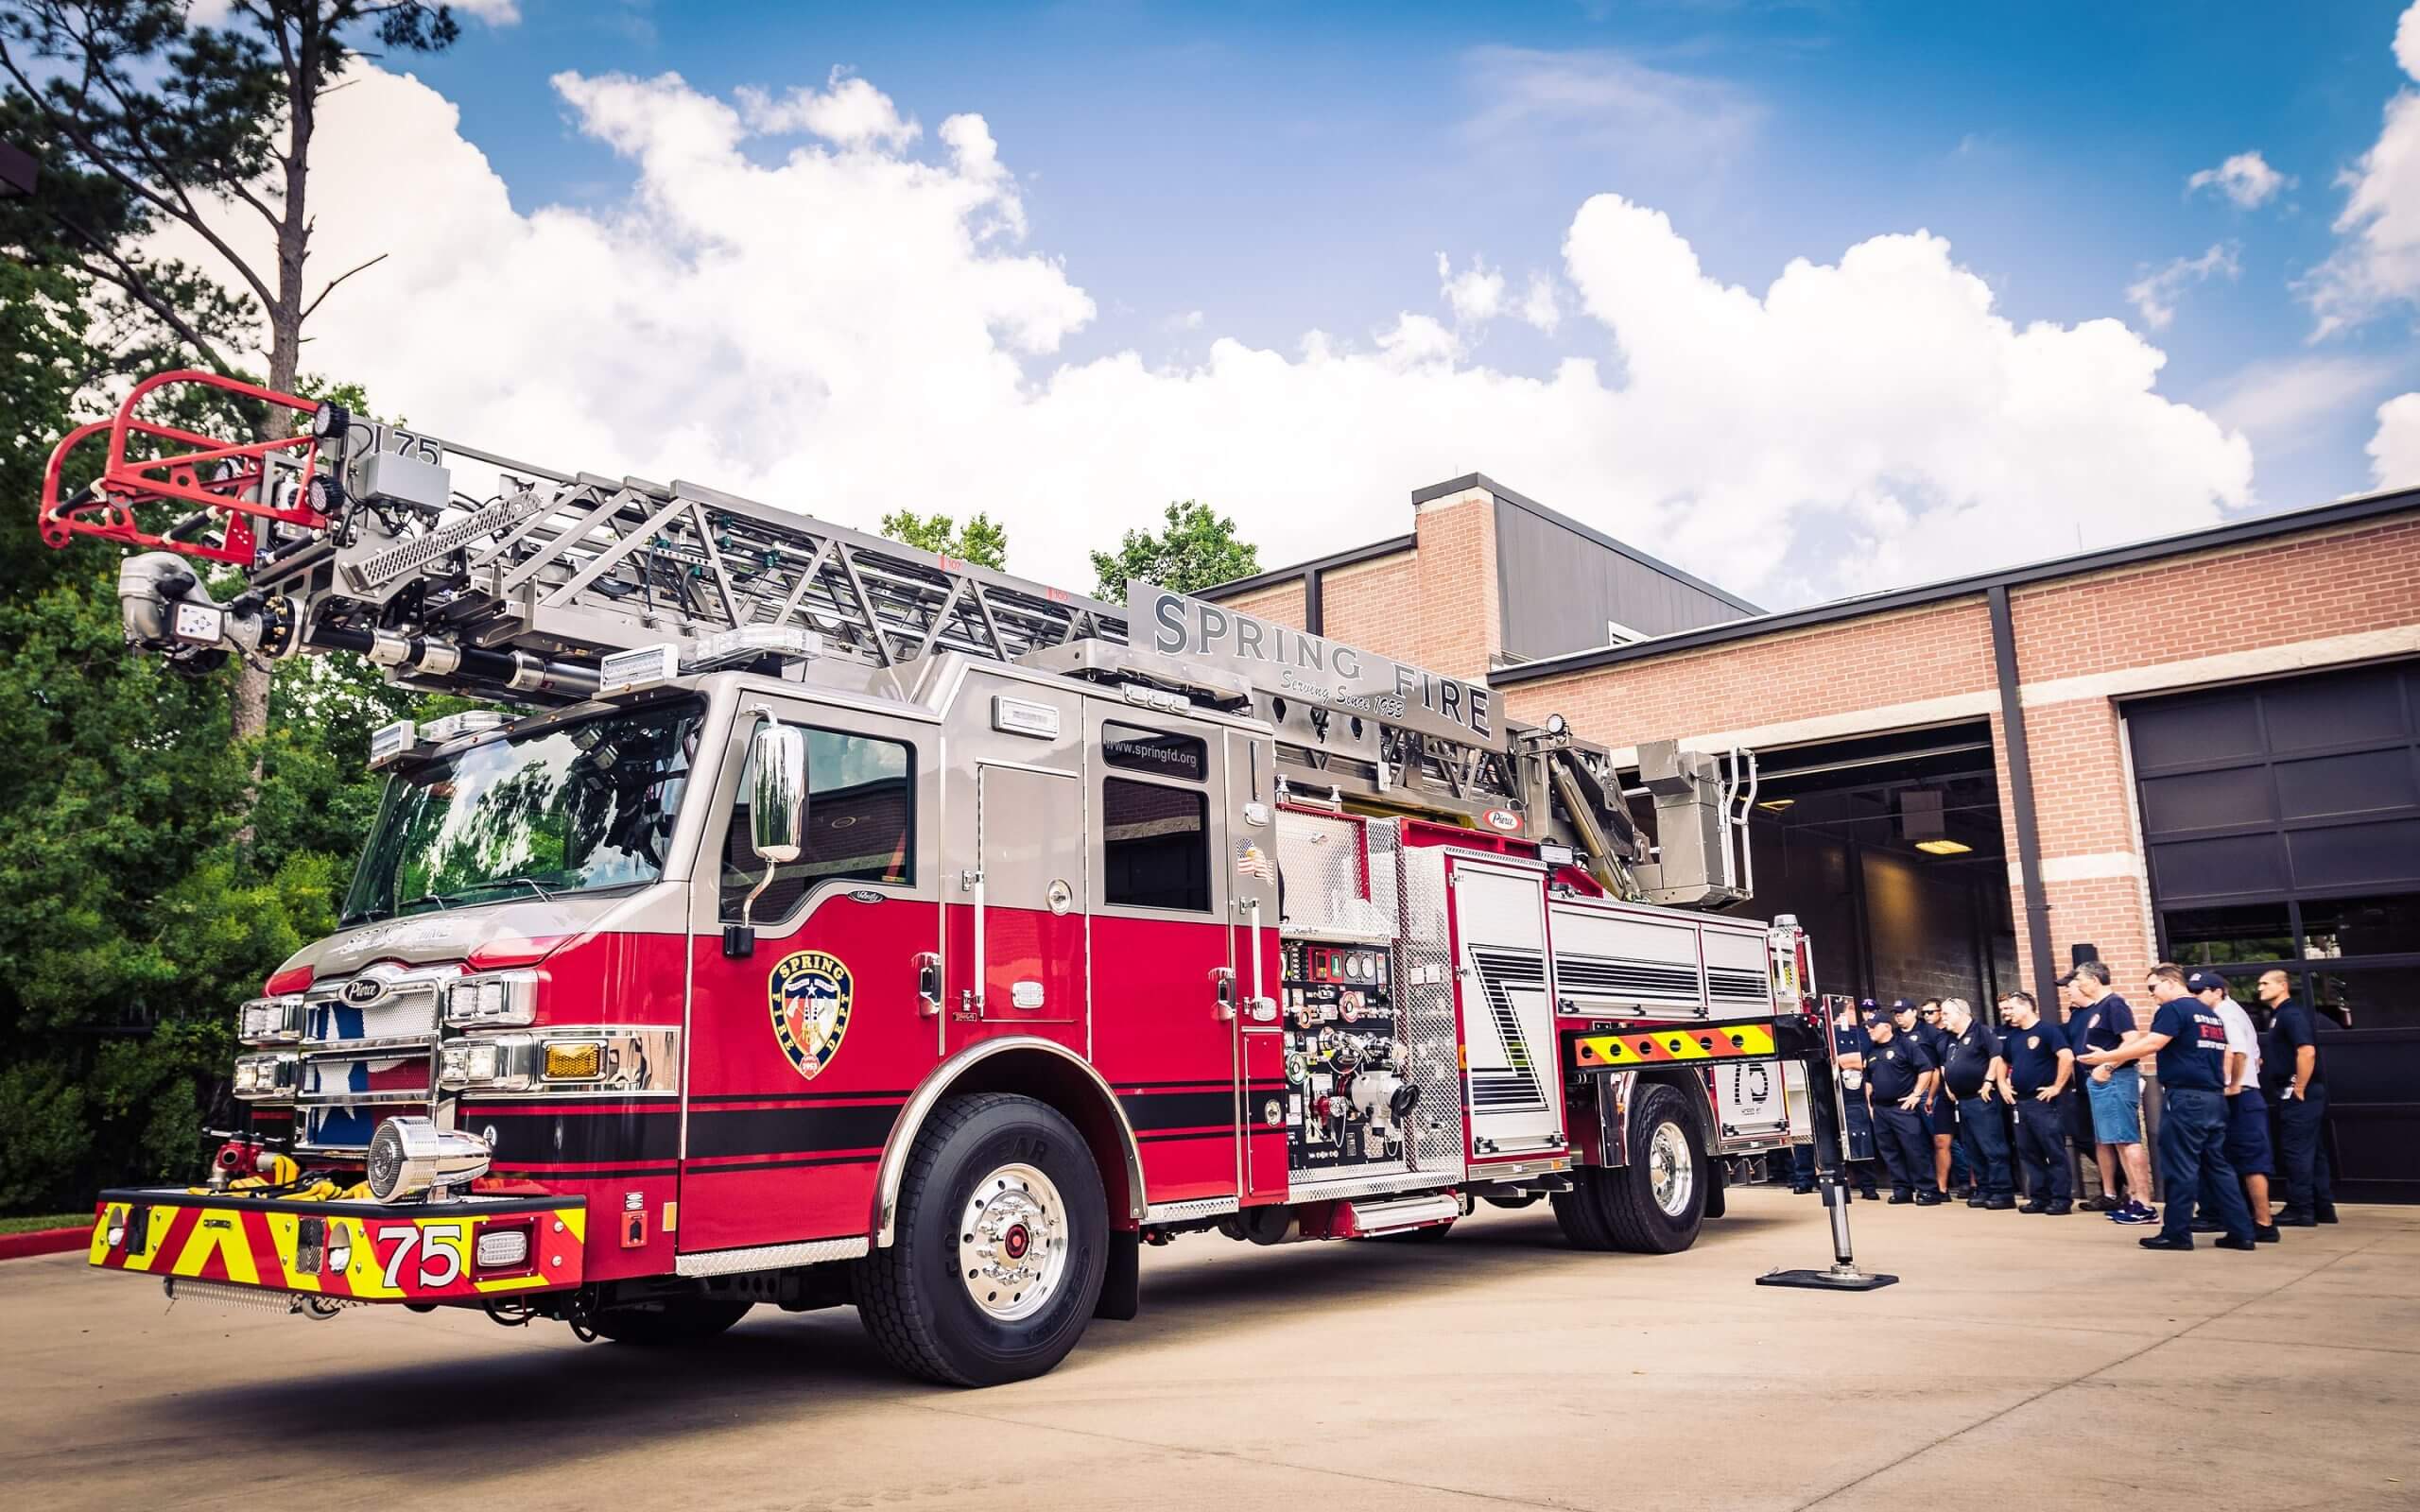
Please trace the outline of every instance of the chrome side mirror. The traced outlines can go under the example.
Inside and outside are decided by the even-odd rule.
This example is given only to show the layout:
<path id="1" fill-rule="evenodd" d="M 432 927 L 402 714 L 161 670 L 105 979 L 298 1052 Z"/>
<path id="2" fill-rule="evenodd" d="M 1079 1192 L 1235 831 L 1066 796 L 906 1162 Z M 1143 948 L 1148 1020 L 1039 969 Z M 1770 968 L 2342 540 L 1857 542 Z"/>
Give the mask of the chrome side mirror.
<path id="1" fill-rule="evenodd" d="M 751 740 L 751 759 L 753 774 L 750 794 L 751 847 L 765 866 L 764 873 L 744 900 L 740 923 L 724 927 L 724 954 L 736 958 L 753 954 L 752 910 L 757 899 L 770 885 L 780 865 L 797 861 L 803 852 L 808 795 L 808 758 L 804 731 L 781 724 L 769 711 L 761 707 L 753 712 L 760 721 Z"/>

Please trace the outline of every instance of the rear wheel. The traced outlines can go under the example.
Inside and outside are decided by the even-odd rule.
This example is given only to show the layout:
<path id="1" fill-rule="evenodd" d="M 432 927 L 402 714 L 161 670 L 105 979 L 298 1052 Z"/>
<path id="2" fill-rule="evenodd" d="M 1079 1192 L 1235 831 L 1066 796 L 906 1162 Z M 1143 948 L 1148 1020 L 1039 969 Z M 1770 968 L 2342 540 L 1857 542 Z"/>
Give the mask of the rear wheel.
<path id="1" fill-rule="evenodd" d="M 1629 1162 L 1624 1168 L 1600 1172 L 1604 1209 L 1613 1247 L 1634 1253 L 1672 1253 L 1690 1247 L 1703 1226 L 1712 1177 L 1685 1093 L 1661 1084 L 1643 1087 L 1631 1107 Z"/>
<path id="2" fill-rule="evenodd" d="M 1087 1147 L 1064 1116 L 1023 1095 L 987 1093 L 944 1099 L 920 1131 L 903 1180 L 892 1246 L 866 1256 L 856 1273 L 858 1306 L 869 1332 L 891 1362 L 909 1373 L 948 1384 L 986 1386 L 1047 1372 L 1075 1345 L 1093 1314 L 1105 1278 L 1109 1235 L 1104 1188 Z"/>
<path id="3" fill-rule="evenodd" d="M 748 1301 L 693 1298 L 675 1298 L 612 1309 L 596 1314 L 588 1323 L 598 1335 L 615 1343 L 649 1347 L 700 1343 L 720 1335 L 737 1323 L 753 1306 Z"/>
<path id="4" fill-rule="evenodd" d="M 1552 1194 L 1551 1203 L 1556 1219 L 1567 1241 L 1578 1248 L 1594 1251 L 1611 1250 L 1616 1246 L 1606 1207 L 1604 1193 L 1608 1178 L 1620 1174 L 1594 1167 L 1577 1167 L 1571 1171 L 1571 1189 Z"/>

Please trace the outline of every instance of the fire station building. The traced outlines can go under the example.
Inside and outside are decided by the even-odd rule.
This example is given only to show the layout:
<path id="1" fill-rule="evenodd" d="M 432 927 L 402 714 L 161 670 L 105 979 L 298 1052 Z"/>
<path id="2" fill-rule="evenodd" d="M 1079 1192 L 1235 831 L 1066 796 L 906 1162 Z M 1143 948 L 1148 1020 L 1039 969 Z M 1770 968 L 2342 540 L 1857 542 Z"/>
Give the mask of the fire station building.
<path id="1" fill-rule="evenodd" d="M 1794 912 L 1815 936 L 1817 978 L 1827 989 L 1877 997 L 1961 994 L 1981 1005 L 2019 985 L 2038 994 L 2071 960 L 2098 955 L 2128 992 L 2158 958 L 2223 968 L 2246 1000 L 2260 971 L 2282 965 L 2322 1009 L 2341 1194 L 2350 1200 L 2420 1200 L 2420 491 L 2359 497 L 2129 546 L 1772 613 L 1476 473 L 1414 491 L 1409 534 L 1227 584 L 1202 595 L 1245 611 L 1496 687 L 1511 716 L 1534 723 L 1556 712 L 1619 757 L 1642 741 L 1676 737 L 1697 750 L 1754 749 L 1762 774 L 1752 826 L 1756 916 Z"/>

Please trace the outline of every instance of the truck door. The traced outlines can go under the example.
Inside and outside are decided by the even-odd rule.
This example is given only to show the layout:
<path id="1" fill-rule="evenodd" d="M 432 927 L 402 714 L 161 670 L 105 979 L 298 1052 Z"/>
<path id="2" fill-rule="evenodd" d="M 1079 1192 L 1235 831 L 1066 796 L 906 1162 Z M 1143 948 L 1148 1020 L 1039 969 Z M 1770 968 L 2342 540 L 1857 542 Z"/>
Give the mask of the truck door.
<path id="1" fill-rule="evenodd" d="M 1087 699 L 1088 790 L 1092 818 L 1090 890 L 1094 993 L 1094 1063 L 1111 1082 L 1138 1141 L 1150 1203 L 1235 1195 L 1239 1188 L 1238 1116 L 1239 1025 L 1247 982 L 1238 981 L 1233 927 L 1234 865 L 1221 728 L 1168 713 Z"/>
<path id="2" fill-rule="evenodd" d="M 973 935 L 977 1019 L 984 1024 L 1075 1024 L 1086 1016 L 1086 962 L 1082 778 L 1079 773 L 1027 765 L 977 763 L 976 872 Z"/>
<path id="3" fill-rule="evenodd" d="M 1258 877 L 1239 868 L 1232 874 L 1233 953 L 1237 963 L 1241 1079 L 1245 1151 L 1243 1201 L 1276 1200 L 1286 1196 L 1290 1183 L 1284 1025 L 1281 1013 L 1283 957 L 1279 933 L 1280 885 L 1275 876 Z M 1229 825 L 1236 854 L 1253 848 L 1273 861 L 1275 855 L 1274 745 L 1262 736 L 1230 730 L 1225 738 Z"/>
<path id="4" fill-rule="evenodd" d="M 929 834 L 938 801 L 935 728 L 875 714 L 750 693 L 744 699 L 806 733 L 809 801 L 800 859 L 780 865 L 753 905 L 753 950 L 728 955 L 722 935 L 766 870 L 751 847 L 749 747 L 755 721 L 744 713 L 735 721 L 692 885 L 689 1006 L 682 1121 L 683 1160 L 676 1236 L 683 1254 L 864 1234 L 881 1148 L 908 1093 L 937 1060 L 933 1020 L 920 1009 L 919 956 L 939 949 L 938 856 Z"/>
<path id="5" fill-rule="evenodd" d="M 1474 1165 L 1562 1147 L 1561 1074 L 1547 971 L 1544 885 L 1539 873 L 1455 858 L 1450 889 L 1467 1067 L 1466 1081 Z"/>

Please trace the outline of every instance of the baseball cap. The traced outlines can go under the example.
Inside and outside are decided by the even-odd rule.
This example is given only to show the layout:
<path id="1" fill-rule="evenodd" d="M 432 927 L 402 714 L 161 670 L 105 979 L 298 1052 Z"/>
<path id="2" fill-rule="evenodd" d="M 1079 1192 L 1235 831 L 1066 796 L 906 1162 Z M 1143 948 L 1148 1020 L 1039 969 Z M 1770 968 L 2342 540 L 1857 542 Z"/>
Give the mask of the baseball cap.
<path id="1" fill-rule="evenodd" d="M 2188 974 L 2186 985 L 2188 990 L 2196 994 L 2208 990 L 2230 991 L 2230 985 L 2221 973 L 2205 971 L 2196 971 Z"/>
<path id="2" fill-rule="evenodd" d="M 1861 1011 L 1872 1012 L 1877 1010 L 1878 1006 L 1876 1000 L 1869 997 L 1859 1000 L 1858 1006 Z"/>
<path id="3" fill-rule="evenodd" d="M 1914 1001 L 1904 998 L 1897 998 L 1892 1001 L 1890 1011 L 1893 1014 L 1911 1013 L 1917 1010 Z"/>
<path id="4" fill-rule="evenodd" d="M 2069 985 L 2075 980 L 2078 973 L 2073 970 L 2055 978 L 2055 985 L 2063 988 Z"/>

